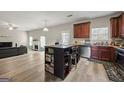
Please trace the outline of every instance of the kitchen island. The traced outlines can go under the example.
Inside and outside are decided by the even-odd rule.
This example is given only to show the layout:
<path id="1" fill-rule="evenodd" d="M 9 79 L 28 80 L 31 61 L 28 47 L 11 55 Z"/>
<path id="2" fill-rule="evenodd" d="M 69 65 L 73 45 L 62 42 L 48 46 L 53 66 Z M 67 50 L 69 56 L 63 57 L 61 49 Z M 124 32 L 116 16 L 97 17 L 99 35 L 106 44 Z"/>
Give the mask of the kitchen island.
<path id="1" fill-rule="evenodd" d="M 52 45 L 50 46 L 45 46 L 45 69 L 48 73 L 49 72 L 54 75 L 62 79 L 64 79 L 69 73 L 74 66 L 75 68 L 80 58 L 80 50 L 79 46 L 73 45 Z"/>

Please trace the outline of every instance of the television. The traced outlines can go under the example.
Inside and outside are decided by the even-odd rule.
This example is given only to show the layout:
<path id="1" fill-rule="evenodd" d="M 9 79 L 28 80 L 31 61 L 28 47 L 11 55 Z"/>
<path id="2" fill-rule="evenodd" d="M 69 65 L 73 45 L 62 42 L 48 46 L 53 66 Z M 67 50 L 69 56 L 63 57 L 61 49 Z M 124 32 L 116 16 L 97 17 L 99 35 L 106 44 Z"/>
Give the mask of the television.
<path id="1" fill-rule="evenodd" d="M 12 42 L 0 42 L 0 47 L 12 47 Z"/>

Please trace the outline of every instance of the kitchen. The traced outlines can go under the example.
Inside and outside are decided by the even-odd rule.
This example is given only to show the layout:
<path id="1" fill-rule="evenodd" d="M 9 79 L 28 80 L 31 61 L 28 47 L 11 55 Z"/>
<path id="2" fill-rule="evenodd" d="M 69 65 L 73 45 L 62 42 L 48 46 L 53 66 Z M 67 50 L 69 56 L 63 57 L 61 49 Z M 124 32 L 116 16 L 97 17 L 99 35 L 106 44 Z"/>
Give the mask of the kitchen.
<path id="1" fill-rule="evenodd" d="M 124 1 L 122 0 L 118 1 L 118 0 L 79 0 L 62 0 L 61 1 L 55 0 L 23 0 L 19 1 L 15 0 L 1 0 L 0 23 L 0 72 L 1 92 L 9 93 L 14 92 L 19 93 L 28 92 L 33 93 L 37 92 L 52 93 L 65 92 L 73 93 L 77 92 L 80 93 L 84 92 L 89 93 L 96 93 L 100 92 L 104 93 L 109 92 L 115 93 L 119 92 L 123 92 L 124 72 Z M 13 49 L 9 51 L 9 49 Z"/>
<path id="2" fill-rule="evenodd" d="M 24 56 L 18 55 L 16 59 L 16 56 L 0 59 L 2 67 L 2 63 L 5 63 L 3 68 L 6 68 L 8 74 L 4 73 L 0 75 L 2 77 L 10 78 L 14 81 L 31 81 L 29 82 L 38 81 L 46 81 L 50 82 L 61 81 L 74 82 L 72 81 L 79 82 L 95 82 L 100 81 L 104 82 L 104 81 L 108 82 L 113 81 L 124 81 L 124 66 L 123 62 L 124 54 L 123 50 L 124 46 L 124 36 L 123 32 L 124 16 L 123 12 L 118 11 L 58 11 L 46 12 L 40 11 L 36 12 L 30 11 L 32 12 L 0 12 L 1 18 L 5 18 L 13 22 L 11 23 L 12 25 L 14 21 L 21 24 L 25 22 L 18 21 L 18 16 L 26 16 L 24 17 L 20 17 L 21 20 L 25 20 L 26 17 L 29 21 L 26 22 L 26 25 L 22 25 L 25 27 L 18 26 L 18 28 L 13 28 L 13 30 L 8 30 L 12 28 L 10 24 L 8 29 L 8 25 L 5 25 L 4 34 L 1 30 L 1 41 L 8 41 L 8 38 L 13 43 L 13 47 L 19 45 L 19 43 L 26 45 L 28 50 Z M 10 70 L 8 70 L 8 63 L 9 61 L 14 68 L 10 66 Z M 15 32 L 19 34 L 13 39 L 11 35 L 15 35 Z M 26 64 L 16 69 L 20 64 Z M 16 17 L 13 20 L 13 14 Z M 48 21 L 44 21 L 45 18 Z M 8 37 L 2 37 L 6 35 Z M 28 24 L 30 26 L 27 28 Z M 18 31 L 20 29 L 23 31 Z M 5 71 L 4 69 L 0 71 Z M 33 15 L 33 19 L 31 19 Z M 43 22 L 43 24 L 40 23 Z M 1 27 L 2 29 L 2 24 Z M 32 65 L 33 62 L 33 67 Z M 20 71 L 21 68 L 21 73 Z"/>
<path id="3" fill-rule="evenodd" d="M 97 62 L 104 65 L 105 68 L 108 76 L 110 80 L 115 81 L 123 81 L 124 79 L 123 72 L 124 74 L 123 67 L 124 69 L 123 61 L 124 63 L 123 57 L 124 59 L 124 42 L 123 38 L 124 36 L 123 32 L 124 30 L 122 30 L 123 28 L 123 22 L 124 16 L 123 18 L 123 13 L 118 13 L 118 15 L 114 17 L 110 17 L 106 25 L 106 26 L 99 27 L 97 28 L 93 28 L 93 23 L 89 21 L 81 22 L 74 24 L 73 25 L 74 39 L 75 39 L 73 44 L 69 45 L 69 43 L 65 44 L 66 43 L 62 43 L 57 45 L 50 46 L 46 46 L 48 52 L 49 49 L 56 51 L 53 49 L 64 49 L 62 53 L 58 53 L 56 54 L 60 56 L 57 57 L 60 58 L 64 55 L 59 55 L 65 52 L 66 55 L 65 49 L 66 50 L 70 48 L 73 51 L 73 47 L 75 51 L 76 49 L 76 53 L 73 52 L 70 53 L 70 54 L 68 53 L 70 50 L 68 52 L 67 50 L 68 59 L 69 57 L 70 59 L 68 64 L 68 70 L 66 67 L 66 71 L 62 73 L 64 73 L 69 74 L 69 70 L 70 72 L 72 68 L 72 64 L 76 66 L 77 65 L 80 58 L 81 57 L 85 58 L 94 62 Z M 51 73 L 65 80 L 66 76 L 61 77 L 60 72 L 55 66 L 53 70 L 53 72 L 56 71 L 54 72 L 58 71 L 58 73 Z M 72 61 L 75 56 L 72 57 L 73 54 L 74 53 L 76 58 L 74 62 Z M 61 64 L 60 60 L 59 60 L 54 63 L 58 64 L 60 64 L 56 62 L 60 62 Z M 54 58 L 52 59 L 58 60 L 53 56 Z M 92 26 L 92 30 L 90 30 L 91 28 Z M 54 52 L 52 52 L 53 54 L 54 56 Z M 72 60 L 71 61 L 71 56 L 72 58 Z M 99 19 L 98 17 L 97 21 Z M 110 28 L 107 27 L 110 26 Z M 63 62 L 65 60 L 61 61 Z M 61 68 L 62 66 L 62 65 L 60 66 Z M 60 69 L 62 70 L 64 68 Z M 103 20 L 104 22 L 104 17 Z M 102 22 L 101 19 L 100 21 Z M 103 23 L 99 24 L 100 25 Z M 81 55 L 76 55 L 79 54 Z M 51 68 L 50 70 L 52 71 Z M 78 49 L 77 47 L 78 45 Z M 96 20 L 95 21 L 96 23 Z"/>

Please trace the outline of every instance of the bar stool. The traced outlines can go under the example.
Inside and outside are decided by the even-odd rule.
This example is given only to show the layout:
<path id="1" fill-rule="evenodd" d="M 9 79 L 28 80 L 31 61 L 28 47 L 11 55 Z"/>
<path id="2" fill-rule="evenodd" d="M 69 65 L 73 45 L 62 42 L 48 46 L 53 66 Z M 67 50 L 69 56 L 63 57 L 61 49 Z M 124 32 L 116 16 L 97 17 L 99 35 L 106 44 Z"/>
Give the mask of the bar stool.
<path id="1" fill-rule="evenodd" d="M 76 47 L 72 47 L 71 52 L 72 50 L 71 55 L 71 62 L 74 66 L 76 70 L 77 67 L 77 48 Z"/>
<path id="2" fill-rule="evenodd" d="M 68 58 L 65 60 L 69 60 L 65 63 L 68 63 L 69 71 L 71 70 L 71 64 L 72 66 L 71 59 L 71 55 L 69 51 L 65 53 L 65 56 Z"/>

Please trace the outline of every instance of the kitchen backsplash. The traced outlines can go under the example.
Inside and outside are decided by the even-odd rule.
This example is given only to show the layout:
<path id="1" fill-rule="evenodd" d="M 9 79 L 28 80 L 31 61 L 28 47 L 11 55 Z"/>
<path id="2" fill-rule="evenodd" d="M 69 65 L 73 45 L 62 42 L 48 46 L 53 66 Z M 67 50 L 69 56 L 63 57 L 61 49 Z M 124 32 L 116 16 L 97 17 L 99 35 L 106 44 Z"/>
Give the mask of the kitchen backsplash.
<path id="1" fill-rule="evenodd" d="M 86 39 L 75 39 L 73 40 L 73 44 L 82 44 L 91 43 L 90 39 L 88 38 L 84 38 Z M 115 44 L 113 45 L 120 45 L 124 46 L 124 38 L 113 38 L 112 37 L 111 42 Z M 110 44 L 110 42 L 107 43 Z"/>
<path id="2" fill-rule="evenodd" d="M 90 39 L 88 38 L 84 38 L 86 39 L 75 39 L 73 40 L 73 44 L 81 44 L 90 43 Z"/>
<path id="3" fill-rule="evenodd" d="M 124 38 L 112 38 L 112 42 L 116 45 L 120 45 L 124 46 Z"/>

